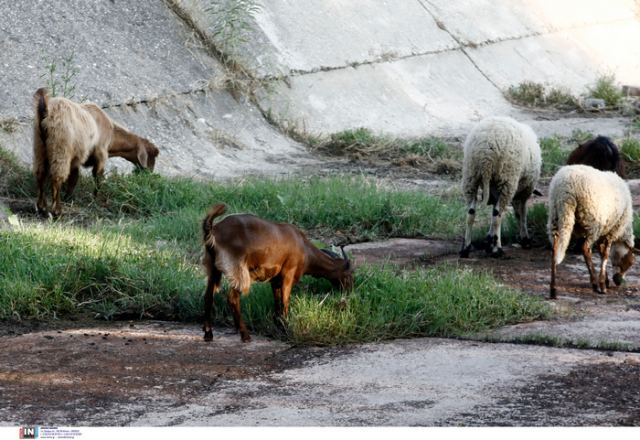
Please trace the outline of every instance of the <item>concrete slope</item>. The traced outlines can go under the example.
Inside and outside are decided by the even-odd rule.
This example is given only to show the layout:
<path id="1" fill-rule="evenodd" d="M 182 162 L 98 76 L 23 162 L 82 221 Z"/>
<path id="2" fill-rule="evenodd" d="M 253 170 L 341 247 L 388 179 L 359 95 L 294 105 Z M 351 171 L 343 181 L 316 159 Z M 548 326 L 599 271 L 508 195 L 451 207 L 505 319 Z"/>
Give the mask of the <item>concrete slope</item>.
<path id="1" fill-rule="evenodd" d="M 205 50 L 205 45 L 163 0 L 142 0 L 134 2 L 118 2 L 103 0 L 52 0 L 45 6 L 36 2 L 16 2 L 0 0 L 3 17 L 0 23 L 0 75 L 3 85 L 0 89 L 0 120 L 4 121 L 0 130 L 0 144 L 13 151 L 27 163 L 31 163 L 31 97 L 36 89 L 46 84 L 46 65 L 55 60 L 58 73 L 63 72 L 62 59 L 72 54 L 77 75 L 71 82 L 76 85 L 75 98 L 97 102 L 117 121 L 155 142 L 162 151 L 156 169 L 161 173 L 223 178 L 250 173 L 288 173 L 292 168 L 290 157 L 296 156 L 297 163 L 308 160 L 304 149 L 272 128 L 255 107 L 240 99 L 234 99 L 224 88 L 225 73 L 219 62 Z"/>
<path id="2" fill-rule="evenodd" d="M 234 46 L 233 55 L 258 77 L 276 78 L 260 96 L 260 106 L 282 119 L 314 132 L 332 132 L 360 126 L 398 135 L 464 134 L 473 122 L 492 114 L 507 114 L 525 120 L 534 118 L 510 105 L 503 96 L 504 89 L 526 80 L 562 85 L 579 94 L 602 73 L 614 73 L 621 82 L 637 84 L 640 80 L 640 46 L 628 44 L 640 38 L 638 3 L 632 0 L 614 0 L 606 2 L 595 0 L 538 1 L 486 0 L 477 1 L 411 0 L 392 2 L 379 0 L 357 1 L 274 0 L 262 3 L 262 10 L 255 16 L 254 33 L 248 44 Z M 198 13 L 202 0 L 174 0 L 189 10 L 203 29 L 211 25 L 211 17 Z"/>

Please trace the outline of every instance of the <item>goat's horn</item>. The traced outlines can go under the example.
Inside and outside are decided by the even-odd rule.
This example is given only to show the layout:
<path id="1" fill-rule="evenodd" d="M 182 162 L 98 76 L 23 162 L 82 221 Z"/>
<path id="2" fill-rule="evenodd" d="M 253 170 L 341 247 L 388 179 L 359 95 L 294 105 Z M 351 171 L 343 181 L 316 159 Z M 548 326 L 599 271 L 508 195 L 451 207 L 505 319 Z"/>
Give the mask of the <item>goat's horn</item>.
<path id="1" fill-rule="evenodd" d="M 340 246 L 340 248 L 342 253 L 343 259 L 348 260 L 348 256 L 346 254 L 344 250 L 344 245 Z"/>

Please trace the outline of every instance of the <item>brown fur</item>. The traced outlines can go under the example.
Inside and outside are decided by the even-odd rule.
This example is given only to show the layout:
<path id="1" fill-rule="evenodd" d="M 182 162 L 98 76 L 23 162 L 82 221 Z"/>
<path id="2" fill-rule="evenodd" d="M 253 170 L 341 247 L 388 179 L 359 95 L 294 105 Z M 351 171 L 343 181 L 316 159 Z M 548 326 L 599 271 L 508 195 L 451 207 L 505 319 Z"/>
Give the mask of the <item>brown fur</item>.
<path id="1" fill-rule="evenodd" d="M 151 142 L 132 133 L 111 120 L 105 112 L 94 103 L 79 104 L 65 98 L 58 97 L 50 98 L 46 89 L 40 88 L 34 95 L 35 116 L 34 121 L 34 168 L 38 189 L 37 210 L 42 213 L 47 213 L 47 203 L 43 194 L 47 178 L 51 178 L 52 196 L 53 201 L 52 212 L 55 217 L 61 213 L 60 190 L 63 183 L 67 182 L 67 196 L 72 195 L 78 180 L 80 166 L 92 167 L 97 191 L 107 157 L 120 156 L 135 164 L 139 168 L 153 170 L 159 150 Z"/>
<path id="2" fill-rule="evenodd" d="M 205 292 L 205 319 L 204 328 L 206 341 L 212 340 L 211 313 L 213 302 L 213 296 L 219 287 L 222 273 L 228 278 L 231 288 L 228 298 L 233 314 L 236 328 L 240 332 L 243 343 L 249 341 L 250 337 L 240 313 L 240 294 L 247 294 L 253 281 L 270 281 L 276 306 L 276 313 L 283 318 L 287 319 L 291 289 L 304 274 L 328 279 L 335 287 L 343 289 L 352 289 L 353 283 L 351 263 L 344 254 L 342 259 L 331 252 L 323 251 L 314 246 L 298 228 L 291 224 L 270 222 L 248 214 L 231 215 L 214 224 L 214 220 L 225 212 L 225 205 L 219 204 L 212 207 L 203 222 L 204 243 L 205 249 L 204 264 L 209 278 Z"/>
<path id="3" fill-rule="evenodd" d="M 137 136 L 118 124 L 114 123 L 113 137 L 111 145 L 109 147 L 109 157 L 122 157 L 135 165 L 139 169 L 147 169 L 153 172 L 155 165 L 155 160 L 159 153 L 158 148 L 151 142 L 144 138 Z"/>
<path id="4" fill-rule="evenodd" d="M 36 112 L 34 120 L 34 172 L 37 180 L 38 194 L 37 208 L 40 213 L 47 213 L 47 204 L 44 194 L 44 186 L 49 177 L 51 182 L 53 204 L 52 212 L 55 217 L 61 213 L 60 191 L 63 183 L 67 181 L 67 191 L 69 195 L 73 192 L 79 175 L 79 167 L 88 162 L 92 163 L 97 192 L 99 181 L 104 173 L 104 165 L 108 156 L 108 147 L 111 141 L 113 127 L 109 118 L 94 104 L 90 103 L 81 105 L 64 98 L 57 97 L 49 98 L 46 89 L 38 89 L 34 95 Z"/>

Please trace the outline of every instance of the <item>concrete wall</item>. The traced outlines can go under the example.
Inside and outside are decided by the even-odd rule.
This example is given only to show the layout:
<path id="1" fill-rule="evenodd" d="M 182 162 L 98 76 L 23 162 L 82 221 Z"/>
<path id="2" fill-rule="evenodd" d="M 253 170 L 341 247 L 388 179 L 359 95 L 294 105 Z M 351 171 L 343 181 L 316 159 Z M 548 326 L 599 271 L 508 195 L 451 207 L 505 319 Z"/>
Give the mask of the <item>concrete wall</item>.
<path id="1" fill-rule="evenodd" d="M 291 168 L 291 155 L 304 162 L 308 157 L 303 147 L 288 139 L 271 126 L 254 106 L 242 99 L 234 99 L 222 86 L 225 76 L 224 70 L 189 26 L 163 0 L 80 0 L 22 1 L 0 0 L 0 79 L 0 120 L 18 122 L 9 129 L 0 130 L 0 143 L 30 164 L 32 155 L 31 139 L 32 97 L 35 90 L 45 84 L 46 65 L 55 59 L 60 70 L 62 58 L 74 53 L 74 64 L 77 71 L 75 98 L 97 102 L 115 119 L 135 132 L 151 139 L 161 150 L 156 169 L 162 173 L 224 178 L 250 173 L 287 173 Z M 109 161 L 124 169 L 130 168 L 122 159 Z"/>
<path id="2" fill-rule="evenodd" d="M 401 136 L 426 135 L 462 136 L 478 120 L 491 114 L 506 114 L 529 121 L 543 132 L 545 123 L 504 100 L 503 89 L 525 80 L 564 85 L 579 93 L 601 73 L 615 73 L 620 82 L 640 85 L 640 2 L 625 0 L 263 0 L 260 12 L 250 21 L 248 40 L 225 48 L 226 53 L 263 82 L 254 103 L 232 97 L 224 88 L 225 70 L 207 46 L 221 44 L 211 32 L 213 16 L 204 12 L 208 0 L 27 0 L 18 2 L 0 0 L 0 79 L 0 121 L 18 121 L 0 128 L 0 142 L 29 163 L 31 158 L 31 95 L 45 82 L 41 77 L 48 61 L 75 52 L 74 62 L 78 70 L 76 96 L 97 102 L 118 121 L 156 142 L 162 151 L 157 170 L 167 174 L 191 174 L 219 178 L 254 172 L 286 173 L 295 169 L 294 163 L 312 161 L 303 148 L 277 131 L 261 115 L 265 112 L 320 134 L 361 126 Z M 585 121 L 570 117 L 550 130 L 572 130 Z M 602 120 L 603 133 L 622 129 L 619 120 Z M 186 22 L 173 11 L 180 10 Z"/>

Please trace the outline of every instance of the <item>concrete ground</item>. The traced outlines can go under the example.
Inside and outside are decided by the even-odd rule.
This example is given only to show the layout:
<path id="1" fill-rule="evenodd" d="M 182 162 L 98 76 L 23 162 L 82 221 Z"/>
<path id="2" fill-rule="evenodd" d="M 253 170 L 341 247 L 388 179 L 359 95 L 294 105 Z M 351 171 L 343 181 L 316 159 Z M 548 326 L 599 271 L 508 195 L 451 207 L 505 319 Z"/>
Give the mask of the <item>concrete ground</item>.
<path id="1" fill-rule="evenodd" d="M 101 425 L 136 426 L 483 426 L 487 425 L 548 426 L 640 425 L 640 354 L 426 338 L 335 348 L 297 348 L 256 336 L 251 344 L 241 344 L 238 335 L 216 331 L 212 343 L 204 343 L 199 326 L 151 322 L 147 323 L 81 326 L 76 324 L 48 330 L 3 328 L 0 340 L 0 425 L 96 426 Z"/>

